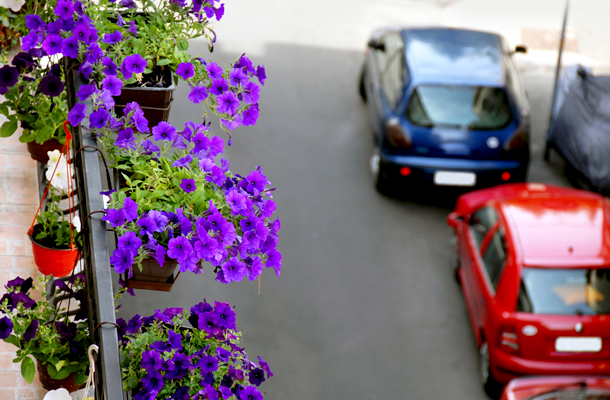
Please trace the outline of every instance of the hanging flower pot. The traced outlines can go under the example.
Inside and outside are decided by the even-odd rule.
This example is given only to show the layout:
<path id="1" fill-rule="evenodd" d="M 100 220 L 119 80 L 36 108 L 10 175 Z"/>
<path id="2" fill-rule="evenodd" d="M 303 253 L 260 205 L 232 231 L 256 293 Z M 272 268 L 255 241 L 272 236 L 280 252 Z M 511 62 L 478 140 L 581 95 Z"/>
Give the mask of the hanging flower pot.
<path id="1" fill-rule="evenodd" d="M 174 275 L 174 272 L 178 265 L 179 264 L 167 258 L 162 267 L 160 267 L 157 261 L 153 258 L 147 258 L 142 261 L 142 271 L 136 266 L 133 267 L 133 275 L 131 278 L 125 277 L 125 281 L 127 282 L 127 287 L 133 289 L 139 289 L 170 292 L 180 272 Z"/>
<path id="2" fill-rule="evenodd" d="M 37 161 L 42 164 L 46 164 L 49 160 L 47 153 L 50 151 L 61 150 L 63 146 L 57 139 L 51 139 L 41 143 L 37 143 L 36 141 L 32 141 L 27 143 L 27 149 L 31 156 L 31 158 Z"/>
<path id="3" fill-rule="evenodd" d="M 73 392 L 80 389 L 84 385 L 80 384 L 80 385 L 75 383 L 76 372 L 72 373 L 63 379 L 52 379 L 47 370 L 47 366 L 43 364 L 40 360 L 37 360 L 37 369 L 39 373 L 39 378 L 42 385 L 45 390 L 55 390 L 60 388 L 64 388 L 69 392 Z"/>
<path id="4" fill-rule="evenodd" d="M 115 103 L 115 111 L 118 117 L 123 116 L 123 111 L 126 105 L 131 102 L 137 102 L 144 113 L 144 117 L 148 120 L 149 126 L 156 126 L 162 121 L 168 121 L 175 88 L 173 81 L 168 87 L 123 87 L 119 96 L 114 97 Z M 171 74 L 168 79 L 171 81 Z"/>
<path id="5" fill-rule="evenodd" d="M 53 245 L 53 240 L 36 240 L 35 238 L 42 228 L 39 223 L 33 227 L 32 233 L 28 235 L 32 243 L 34 260 L 40 272 L 45 275 L 52 275 L 55 277 L 61 277 L 68 276 L 74 269 L 79 252 L 77 248 L 59 248 L 47 247 Z"/>

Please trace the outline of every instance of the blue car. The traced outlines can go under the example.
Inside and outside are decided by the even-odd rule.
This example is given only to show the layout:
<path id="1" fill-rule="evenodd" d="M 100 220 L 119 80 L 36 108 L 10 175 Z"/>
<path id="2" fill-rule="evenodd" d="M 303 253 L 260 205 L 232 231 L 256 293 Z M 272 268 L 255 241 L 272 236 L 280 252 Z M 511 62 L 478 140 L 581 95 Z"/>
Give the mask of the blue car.
<path id="1" fill-rule="evenodd" d="M 508 182 L 521 182 L 526 180 L 529 161 L 530 121 L 528 100 L 512 58 L 513 52 L 526 52 L 525 48 L 519 45 L 511 52 L 503 38 L 495 34 L 469 30 L 448 28 L 380 29 L 370 39 L 360 81 L 360 94 L 367 103 L 372 122 L 375 141 L 375 148 L 370 160 L 370 167 L 377 189 L 382 192 L 396 188 L 404 188 L 416 183 L 428 183 L 432 185 L 474 188 L 486 187 Z"/>

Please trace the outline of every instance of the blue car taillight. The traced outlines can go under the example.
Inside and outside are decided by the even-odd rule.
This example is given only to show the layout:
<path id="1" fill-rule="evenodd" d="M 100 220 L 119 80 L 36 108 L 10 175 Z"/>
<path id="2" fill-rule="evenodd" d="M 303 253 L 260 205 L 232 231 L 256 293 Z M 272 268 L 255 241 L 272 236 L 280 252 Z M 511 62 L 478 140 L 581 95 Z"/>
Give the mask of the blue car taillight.
<path id="1" fill-rule="evenodd" d="M 506 152 L 514 152 L 520 150 L 529 145 L 529 127 L 525 125 L 522 125 L 507 139 L 503 145 L 503 150 Z"/>
<path id="2" fill-rule="evenodd" d="M 402 148 L 410 148 L 412 145 L 412 141 L 410 135 L 405 131 L 400 122 L 399 118 L 394 117 L 386 120 L 386 128 L 387 136 L 388 140 L 392 146 Z"/>

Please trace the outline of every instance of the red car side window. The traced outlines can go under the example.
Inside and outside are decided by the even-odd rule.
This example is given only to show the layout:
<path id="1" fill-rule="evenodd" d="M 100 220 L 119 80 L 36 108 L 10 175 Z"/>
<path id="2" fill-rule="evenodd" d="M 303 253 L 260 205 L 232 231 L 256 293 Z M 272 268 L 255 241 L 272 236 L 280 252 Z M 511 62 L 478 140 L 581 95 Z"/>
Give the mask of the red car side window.
<path id="1" fill-rule="evenodd" d="M 482 256 L 484 265 L 490 281 L 496 290 L 505 265 L 507 252 L 504 228 L 498 223 L 484 240 L 484 247 L 482 247 Z"/>
<path id="2" fill-rule="evenodd" d="M 469 224 L 471 229 L 471 233 L 475 241 L 478 250 L 480 251 L 483 245 L 483 240 L 488 232 L 496 225 L 499 219 L 498 215 L 494 209 L 489 206 L 485 206 L 473 213 L 469 220 Z"/>

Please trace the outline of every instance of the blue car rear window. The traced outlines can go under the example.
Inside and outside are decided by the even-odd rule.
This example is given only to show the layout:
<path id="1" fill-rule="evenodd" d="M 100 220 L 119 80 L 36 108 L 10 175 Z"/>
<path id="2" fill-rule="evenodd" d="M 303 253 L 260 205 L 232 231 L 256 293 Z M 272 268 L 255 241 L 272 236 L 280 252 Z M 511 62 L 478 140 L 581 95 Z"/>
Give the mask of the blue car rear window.
<path id="1" fill-rule="evenodd" d="M 500 129 L 508 125 L 512 119 L 510 107 L 505 91 L 501 88 L 481 86 L 454 86 L 432 85 L 420 85 L 414 89 L 406 113 L 407 118 L 415 125 L 430 127 L 439 126 L 448 126 L 476 130 L 489 130 Z"/>

